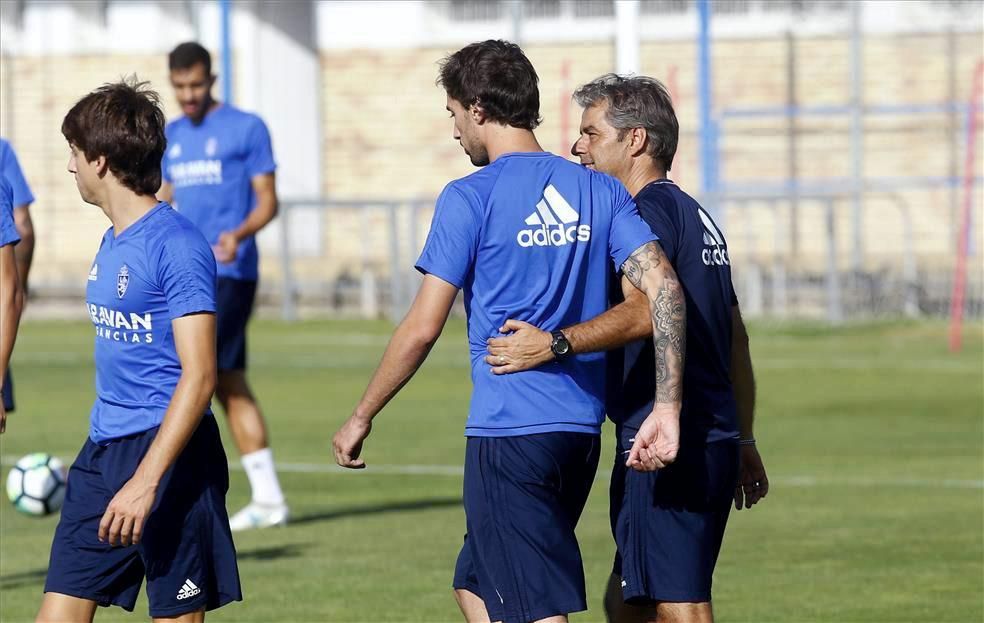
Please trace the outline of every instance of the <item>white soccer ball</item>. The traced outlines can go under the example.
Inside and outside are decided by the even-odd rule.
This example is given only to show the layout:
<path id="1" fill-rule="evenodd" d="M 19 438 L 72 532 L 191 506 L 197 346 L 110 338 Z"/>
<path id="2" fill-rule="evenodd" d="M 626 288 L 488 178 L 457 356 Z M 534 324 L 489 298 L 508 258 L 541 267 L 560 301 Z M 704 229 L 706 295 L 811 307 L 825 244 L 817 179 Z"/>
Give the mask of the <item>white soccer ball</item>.
<path id="1" fill-rule="evenodd" d="M 61 460 L 45 453 L 32 453 L 21 458 L 8 474 L 6 486 L 7 494 L 17 510 L 28 515 L 41 517 L 56 512 L 60 509 L 64 500 L 66 485 L 66 471 Z"/>

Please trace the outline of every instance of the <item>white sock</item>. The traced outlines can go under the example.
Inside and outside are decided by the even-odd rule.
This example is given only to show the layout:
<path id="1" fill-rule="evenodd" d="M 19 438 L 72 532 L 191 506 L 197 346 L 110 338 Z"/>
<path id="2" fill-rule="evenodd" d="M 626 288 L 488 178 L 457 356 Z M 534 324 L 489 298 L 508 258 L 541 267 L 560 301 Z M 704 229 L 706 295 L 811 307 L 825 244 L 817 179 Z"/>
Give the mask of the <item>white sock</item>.
<path id="1" fill-rule="evenodd" d="M 252 492 L 252 501 L 264 505 L 279 505 L 284 503 L 285 499 L 276 474 L 271 448 L 264 448 L 242 456 L 241 461 L 249 480 Z"/>

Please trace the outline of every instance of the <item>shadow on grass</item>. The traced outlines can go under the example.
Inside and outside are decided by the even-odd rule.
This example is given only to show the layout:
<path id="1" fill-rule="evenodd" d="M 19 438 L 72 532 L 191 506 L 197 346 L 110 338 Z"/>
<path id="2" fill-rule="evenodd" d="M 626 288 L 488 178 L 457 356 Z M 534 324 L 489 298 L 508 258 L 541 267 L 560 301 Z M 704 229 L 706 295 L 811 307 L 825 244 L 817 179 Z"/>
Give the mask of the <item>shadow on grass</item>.
<path id="1" fill-rule="evenodd" d="M 328 511 L 311 513 L 291 518 L 287 528 L 291 526 L 341 519 L 358 516 L 419 511 L 438 508 L 456 507 L 462 504 L 460 497 L 443 497 L 426 499 L 339 508 Z M 251 560 L 264 561 L 299 557 L 311 548 L 309 543 L 294 543 L 285 545 L 238 551 L 236 556 L 240 561 Z M 47 567 L 0 576 L 0 589 L 7 590 L 29 585 L 41 585 L 47 574 Z"/>
<path id="2" fill-rule="evenodd" d="M 339 508 L 323 512 L 318 512 L 292 517 L 289 522 L 288 526 L 341 519 L 349 517 L 390 513 L 409 512 L 415 511 L 459 506 L 463 503 L 460 497 L 443 497 L 408 501 L 384 503 L 379 504 Z"/>
<path id="3" fill-rule="evenodd" d="M 305 552 L 310 550 L 311 543 L 294 543 L 284 545 L 261 548 L 249 550 L 237 550 L 237 560 L 241 561 L 248 560 L 267 561 L 288 558 L 294 558 L 304 555 Z"/>
<path id="4" fill-rule="evenodd" d="M 42 585 L 47 575 L 47 568 L 40 568 L 29 571 L 4 575 L 0 576 L 0 590 L 7 590 L 28 585 Z"/>

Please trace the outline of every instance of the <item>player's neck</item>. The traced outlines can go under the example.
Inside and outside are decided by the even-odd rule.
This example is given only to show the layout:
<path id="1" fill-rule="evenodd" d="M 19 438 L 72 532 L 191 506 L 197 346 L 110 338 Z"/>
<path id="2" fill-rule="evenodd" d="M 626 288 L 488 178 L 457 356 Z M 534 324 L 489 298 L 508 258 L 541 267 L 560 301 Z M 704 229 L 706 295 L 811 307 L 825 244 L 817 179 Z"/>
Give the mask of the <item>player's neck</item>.
<path id="1" fill-rule="evenodd" d="M 626 188 L 631 196 L 635 196 L 645 187 L 652 182 L 657 181 L 666 177 L 666 171 L 655 166 L 648 156 L 644 156 L 644 160 L 639 159 L 633 162 L 633 166 L 624 176 L 620 176 L 620 180 Z"/>
<path id="2" fill-rule="evenodd" d="M 486 146 L 490 163 L 495 161 L 500 156 L 507 153 L 528 152 L 544 152 L 532 131 L 503 125 L 493 125 L 486 130 Z"/>
<path id="3" fill-rule="evenodd" d="M 196 118 L 191 119 L 193 125 L 197 126 L 203 123 L 207 116 L 219 108 L 222 104 L 221 102 L 213 99 L 209 95 L 209 99 L 201 116 Z"/>
<path id="4" fill-rule="evenodd" d="M 129 227 L 157 205 L 158 201 L 153 195 L 139 195 L 130 189 L 119 184 L 115 184 L 106 188 L 104 199 L 100 206 L 112 223 L 114 231 L 114 236 L 118 236 Z"/>

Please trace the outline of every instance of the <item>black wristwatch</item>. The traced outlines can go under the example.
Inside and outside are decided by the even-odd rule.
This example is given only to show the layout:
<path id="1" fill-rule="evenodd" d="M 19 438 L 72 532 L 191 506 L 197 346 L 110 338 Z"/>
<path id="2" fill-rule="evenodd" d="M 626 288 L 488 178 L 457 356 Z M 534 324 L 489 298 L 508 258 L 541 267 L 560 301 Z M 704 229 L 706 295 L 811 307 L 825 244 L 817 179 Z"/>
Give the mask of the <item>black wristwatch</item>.
<path id="1" fill-rule="evenodd" d="M 551 350 L 557 360 L 563 360 L 572 354 L 571 344 L 561 330 L 556 330 L 551 332 L 552 337 Z"/>

